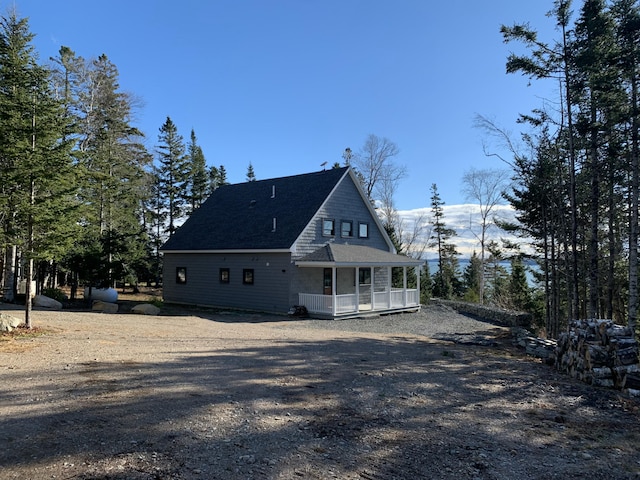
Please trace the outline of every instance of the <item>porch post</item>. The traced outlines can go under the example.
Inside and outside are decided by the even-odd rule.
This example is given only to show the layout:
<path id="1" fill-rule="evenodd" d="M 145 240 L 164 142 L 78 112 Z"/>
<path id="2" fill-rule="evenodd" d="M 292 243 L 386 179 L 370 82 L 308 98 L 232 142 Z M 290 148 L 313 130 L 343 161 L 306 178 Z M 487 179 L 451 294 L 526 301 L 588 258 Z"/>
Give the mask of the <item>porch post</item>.
<path id="1" fill-rule="evenodd" d="M 391 309 L 392 305 L 392 267 L 388 265 L 387 269 L 388 281 L 387 280 L 388 301 L 388 308 Z"/>
<path id="2" fill-rule="evenodd" d="M 403 265 L 403 306 L 407 307 L 407 267 Z"/>
<path id="3" fill-rule="evenodd" d="M 359 288 L 359 267 L 356 266 L 355 269 L 355 304 L 356 302 L 355 309 L 356 313 L 359 312 L 359 303 L 360 305 L 359 297 L 360 293 Z"/>
<path id="4" fill-rule="evenodd" d="M 337 269 L 334 265 L 332 268 L 332 314 L 334 318 L 336 316 L 337 306 L 336 301 L 337 303 L 337 276 L 336 271 L 337 273 Z"/>
<path id="5" fill-rule="evenodd" d="M 417 304 L 421 306 L 421 286 L 420 282 L 421 272 L 422 267 L 421 266 L 417 266 L 415 267 L 414 268 L 416 273 L 417 279 Z"/>

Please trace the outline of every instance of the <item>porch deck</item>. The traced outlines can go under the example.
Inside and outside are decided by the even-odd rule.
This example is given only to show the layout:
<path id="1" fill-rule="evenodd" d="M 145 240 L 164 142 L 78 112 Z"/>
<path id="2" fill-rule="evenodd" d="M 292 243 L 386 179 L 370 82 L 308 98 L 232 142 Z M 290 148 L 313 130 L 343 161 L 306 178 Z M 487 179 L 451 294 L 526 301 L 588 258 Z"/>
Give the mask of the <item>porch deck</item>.
<path id="1" fill-rule="evenodd" d="M 357 294 L 344 294 L 330 295 L 299 293 L 299 304 L 304 305 L 309 313 L 323 317 L 335 318 L 366 314 L 377 314 L 415 310 L 420 308 L 418 289 L 393 289 L 391 290 L 373 292 L 373 300 L 369 302 L 363 302 L 363 297 Z"/>

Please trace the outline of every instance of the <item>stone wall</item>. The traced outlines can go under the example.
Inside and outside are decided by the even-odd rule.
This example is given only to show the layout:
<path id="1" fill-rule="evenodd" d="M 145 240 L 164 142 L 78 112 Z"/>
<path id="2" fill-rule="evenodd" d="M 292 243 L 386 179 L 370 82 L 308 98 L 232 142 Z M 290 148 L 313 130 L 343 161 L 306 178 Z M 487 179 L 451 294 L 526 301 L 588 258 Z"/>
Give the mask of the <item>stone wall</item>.
<path id="1" fill-rule="evenodd" d="M 430 300 L 434 303 L 445 305 L 450 307 L 461 313 L 470 314 L 503 326 L 530 328 L 532 323 L 533 317 L 530 313 L 512 311 L 485 306 L 478 304 L 466 302 L 438 299 L 434 299 Z"/>

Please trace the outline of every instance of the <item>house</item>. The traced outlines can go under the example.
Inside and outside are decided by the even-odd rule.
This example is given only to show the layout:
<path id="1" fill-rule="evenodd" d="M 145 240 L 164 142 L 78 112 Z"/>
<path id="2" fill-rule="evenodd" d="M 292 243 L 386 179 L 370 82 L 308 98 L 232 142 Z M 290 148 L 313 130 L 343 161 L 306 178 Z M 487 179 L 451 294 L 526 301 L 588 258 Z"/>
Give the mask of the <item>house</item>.
<path id="1" fill-rule="evenodd" d="M 346 167 L 299 175 L 221 186 L 187 220 L 162 247 L 164 258 L 163 293 L 165 302 L 208 306 L 236 308 L 286 314 L 293 305 L 304 305 L 311 315 L 322 318 L 330 318 L 420 309 L 419 288 L 407 288 L 407 273 L 409 269 L 419 269 L 423 261 L 396 254 L 394 247 L 351 168 Z M 391 285 L 394 272 L 396 278 L 402 278 L 402 285 Z"/>

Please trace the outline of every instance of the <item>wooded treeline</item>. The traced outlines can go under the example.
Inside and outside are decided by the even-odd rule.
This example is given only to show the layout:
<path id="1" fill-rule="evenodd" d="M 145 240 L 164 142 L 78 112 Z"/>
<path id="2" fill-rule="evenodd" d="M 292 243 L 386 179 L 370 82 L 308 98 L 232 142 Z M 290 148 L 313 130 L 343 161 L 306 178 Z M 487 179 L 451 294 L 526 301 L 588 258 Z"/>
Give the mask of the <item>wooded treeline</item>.
<path id="1" fill-rule="evenodd" d="M 526 23 L 501 27 L 505 42 L 526 47 L 526 54 L 510 54 L 506 64 L 508 73 L 520 73 L 536 81 L 557 82 L 557 98 L 547 99 L 539 109 L 521 116 L 521 122 L 529 128 L 523 136 L 525 149 L 512 148 L 512 164 L 517 185 L 507 196 L 518 212 L 520 233 L 534 240 L 540 259 L 545 302 L 546 330 L 554 338 L 570 319 L 589 318 L 610 318 L 636 327 L 638 301 L 638 211 L 639 173 L 638 169 L 639 131 L 638 89 L 640 58 L 640 8 L 634 0 L 585 0 L 572 11 L 570 0 L 556 0 L 549 15 L 556 24 L 557 39 L 548 43 L 540 40 L 535 30 Z M 487 122 L 485 126 L 495 134 L 503 133 Z"/>
<path id="2" fill-rule="evenodd" d="M 194 131 L 186 144 L 169 117 L 160 128 L 154 150 L 149 152 L 143 133 L 135 127 L 133 120 L 138 99 L 120 90 L 117 67 L 105 55 L 89 60 L 80 57 L 67 47 L 62 47 L 57 57 L 41 64 L 31 43 L 33 37 L 26 20 L 11 12 L 0 19 L 0 252 L 0 283 L 4 299 L 13 300 L 17 293 L 32 295 L 31 281 L 20 285 L 18 279 L 34 278 L 37 291 L 56 286 L 60 280 L 73 285 L 113 285 L 114 281 L 157 282 L 160 276 L 159 247 L 177 227 L 176 222 L 198 206 L 214 188 L 227 181 L 224 166 L 208 168 Z"/>

